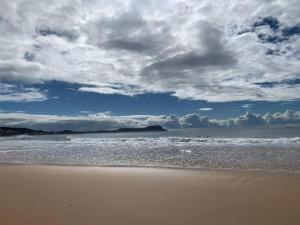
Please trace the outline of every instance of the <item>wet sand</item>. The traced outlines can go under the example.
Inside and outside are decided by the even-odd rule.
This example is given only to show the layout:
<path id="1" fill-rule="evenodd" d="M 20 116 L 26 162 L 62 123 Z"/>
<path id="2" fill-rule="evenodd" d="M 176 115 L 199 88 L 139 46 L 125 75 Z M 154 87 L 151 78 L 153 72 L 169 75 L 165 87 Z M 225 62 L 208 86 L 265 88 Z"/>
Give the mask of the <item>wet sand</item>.
<path id="1" fill-rule="evenodd" d="M 0 224 L 7 225 L 99 225 L 235 225 L 293 225 L 300 224 L 300 174 L 295 173 L 275 172 L 219 170 L 190 170 L 168 169 L 133 168 L 74 167 L 62 166 L 0 166 Z"/>

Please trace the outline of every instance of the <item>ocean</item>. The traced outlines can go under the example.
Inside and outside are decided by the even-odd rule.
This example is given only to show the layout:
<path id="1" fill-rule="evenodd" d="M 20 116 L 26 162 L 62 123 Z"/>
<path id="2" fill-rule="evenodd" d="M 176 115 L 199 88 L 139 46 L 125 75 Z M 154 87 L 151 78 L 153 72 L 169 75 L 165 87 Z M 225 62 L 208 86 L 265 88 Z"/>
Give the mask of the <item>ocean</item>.
<path id="1" fill-rule="evenodd" d="M 287 171 L 300 171 L 300 127 L 292 126 L 274 126 L 270 127 L 228 128 L 177 129 L 166 132 L 127 133 L 109 134 L 95 134 L 28 136 L 0 137 L 0 163 L 43 164 L 77 165 L 96 166 L 133 166 L 189 168 L 220 169 L 282 170 Z"/>

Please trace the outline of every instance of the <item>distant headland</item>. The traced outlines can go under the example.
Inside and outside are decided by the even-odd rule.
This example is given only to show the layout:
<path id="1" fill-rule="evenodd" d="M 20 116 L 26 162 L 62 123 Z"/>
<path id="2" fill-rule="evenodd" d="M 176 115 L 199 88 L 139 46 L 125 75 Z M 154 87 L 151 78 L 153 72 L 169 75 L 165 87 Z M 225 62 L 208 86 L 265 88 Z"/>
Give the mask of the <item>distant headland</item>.
<path id="1" fill-rule="evenodd" d="M 4 127 L 0 127 L 0 136 L 6 136 L 27 135 L 52 135 L 73 134 L 82 134 L 103 133 L 115 133 L 136 132 L 154 132 L 167 131 L 167 130 L 160 126 L 146 126 L 148 127 L 138 128 L 121 128 L 112 130 L 108 130 L 88 131 L 74 131 L 70 130 L 56 131 L 50 131 L 36 130 L 25 128 L 18 128 Z"/>

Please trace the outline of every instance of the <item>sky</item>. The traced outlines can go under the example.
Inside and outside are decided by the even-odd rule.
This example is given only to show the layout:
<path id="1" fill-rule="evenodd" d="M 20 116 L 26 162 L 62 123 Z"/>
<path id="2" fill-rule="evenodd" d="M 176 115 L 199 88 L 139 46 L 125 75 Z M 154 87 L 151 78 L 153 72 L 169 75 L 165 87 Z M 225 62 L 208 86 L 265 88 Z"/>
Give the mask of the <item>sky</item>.
<path id="1" fill-rule="evenodd" d="M 54 0 L 50 2 L 46 0 L 0 0 L 0 126 L 24 126 L 36 128 L 57 130 L 66 127 L 83 130 L 127 126 L 142 126 L 156 124 L 172 127 L 240 126 L 285 123 L 300 123 L 300 6 L 298 0 L 164 0 Z"/>

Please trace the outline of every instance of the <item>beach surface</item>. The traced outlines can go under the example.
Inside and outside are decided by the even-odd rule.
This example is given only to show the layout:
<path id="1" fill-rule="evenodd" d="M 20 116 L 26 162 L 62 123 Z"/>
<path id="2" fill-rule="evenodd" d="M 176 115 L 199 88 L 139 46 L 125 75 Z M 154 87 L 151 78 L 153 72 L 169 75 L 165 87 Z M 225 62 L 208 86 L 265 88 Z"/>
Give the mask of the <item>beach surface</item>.
<path id="1" fill-rule="evenodd" d="M 195 225 L 203 224 L 208 225 L 291 225 L 300 224 L 300 173 L 256 171 L 212 170 L 159 169 L 153 168 L 92 167 L 23 165 L 13 166 L 2 165 L 0 169 L 0 224 L 13 225 L 108 225 Z"/>

